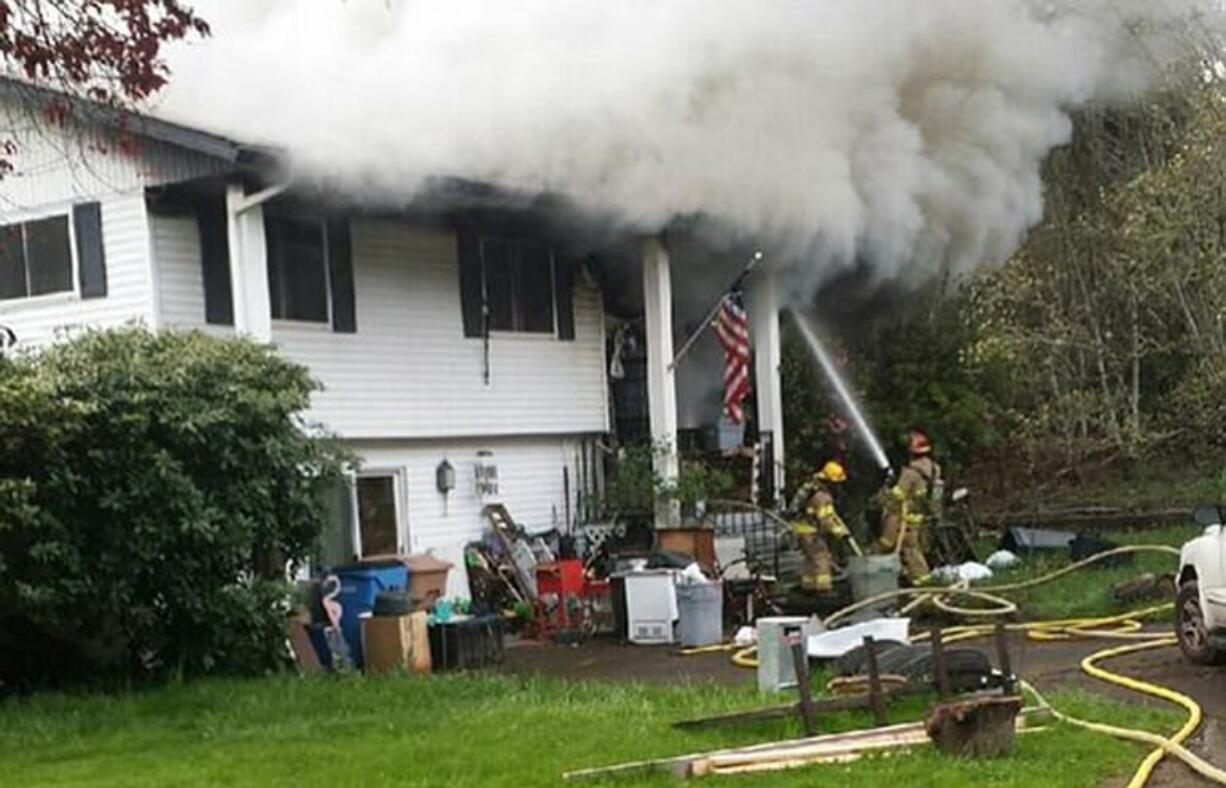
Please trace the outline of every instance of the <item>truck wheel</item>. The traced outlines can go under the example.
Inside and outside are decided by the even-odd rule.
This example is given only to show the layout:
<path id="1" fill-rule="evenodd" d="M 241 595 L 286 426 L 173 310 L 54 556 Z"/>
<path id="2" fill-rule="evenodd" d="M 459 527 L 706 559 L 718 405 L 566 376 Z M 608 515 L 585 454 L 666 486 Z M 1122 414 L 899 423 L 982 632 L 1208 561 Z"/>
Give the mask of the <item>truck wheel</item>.
<path id="1" fill-rule="evenodd" d="M 1197 582 L 1193 580 L 1186 580 L 1179 588 L 1176 605 L 1176 633 L 1180 648 L 1186 658 L 1193 663 L 1207 665 L 1220 664 L 1226 660 L 1226 651 L 1214 648 L 1209 638 L 1201 608 Z"/>

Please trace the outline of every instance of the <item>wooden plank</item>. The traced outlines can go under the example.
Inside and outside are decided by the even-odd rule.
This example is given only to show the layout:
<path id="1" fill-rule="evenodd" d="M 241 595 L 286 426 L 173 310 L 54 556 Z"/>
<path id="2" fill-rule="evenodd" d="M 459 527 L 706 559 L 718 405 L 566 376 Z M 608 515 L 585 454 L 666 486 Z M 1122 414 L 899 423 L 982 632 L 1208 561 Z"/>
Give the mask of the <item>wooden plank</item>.
<path id="1" fill-rule="evenodd" d="M 689 776 L 693 763 L 721 754 L 769 752 L 781 749 L 796 748 L 816 743 L 827 743 L 862 739 L 923 726 L 922 721 L 877 729 L 861 730 L 767 743 L 738 748 L 729 748 L 710 752 L 694 753 L 672 757 L 645 760 L 602 767 L 587 768 L 563 773 L 564 780 L 575 781 L 615 777 L 638 776 L 662 772 L 671 773 L 678 776 Z"/>
<path id="2" fill-rule="evenodd" d="M 933 658 L 935 678 L 938 698 L 945 701 L 951 693 L 947 662 L 944 647 L 942 629 L 938 627 L 931 631 L 930 636 Z"/>
<path id="3" fill-rule="evenodd" d="M 679 777 L 700 776 L 709 772 L 712 760 L 727 757 L 723 762 L 729 764 L 736 762 L 746 766 L 756 757 L 759 768 L 782 768 L 809 763 L 827 757 L 847 757 L 849 752 L 855 750 L 854 745 L 861 744 L 871 748 L 872 744 L 884 741 L 906 742 L 909 735 L 917 731 L 924 732 L 924 722 L 920 721 L 864 730 L 851 731 L 714 751 L 575 770 L 564 773 L 563 778 L 568 781 L 603 780 L 620 777 L 636 777 L 659 773 L 670 773 Z M 1037 710 L 1025 708 L 1018 719 L 1019 726 L 1024 724 L 1024 718 Z"/>
<path id="4" fill-rule="evenodd" d="M 1014 676 L 1007 644 L 1006 629 L 1004 622 L 997 622 L 994 629 L 994 636 L 998 659 L 998 667 L 1002 675 L 1002 686 L 1004 694 L 1011 695 L 1015 692 Z"/>
<path id="5" fill-rule="evenodd" d="M 865 649 L 869 681 L 869 698 L 875 721 L 878 726 L 885 726 L 888 720 L 885 707 L 885 700 L 882 693 L 881 681 L 877 658 L 875 641 L 872 636 L 865 636 L 863 641 Z"/>
<path id="6" fill-rule="evenodd" d="M 790 642 L 797 680 L 800 714 L 804 731 L 809 736 L 816 735 L 818 728 L 814 703 L 812 696 L 807 651 L 802 638 L 798 637 L 793 637 Z"/>

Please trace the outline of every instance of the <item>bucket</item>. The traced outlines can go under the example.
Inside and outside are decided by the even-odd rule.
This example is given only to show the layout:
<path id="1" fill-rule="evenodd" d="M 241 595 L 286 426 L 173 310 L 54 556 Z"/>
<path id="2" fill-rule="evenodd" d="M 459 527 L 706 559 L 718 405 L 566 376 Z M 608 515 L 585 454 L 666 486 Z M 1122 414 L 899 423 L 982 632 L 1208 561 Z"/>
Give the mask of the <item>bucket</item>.
<path id="1" fill-rule="evenodd" d="M 871 597 L 897 590 L 901 565 L 899 557 L 895 554 L 854 556 L 847 560 L 846 572 L 852 591 L 853 599 L 858 602 Z"/>
<path id="2" fill-rule="evenodd" d="M 717 644 L 723 641 L 722 611 L 723 593 L 722 581 L 712 583 L 694 584 L 677 584 L 676 592 L 679 620 L 679 636 L 682 647 L 697 647 Z"/>

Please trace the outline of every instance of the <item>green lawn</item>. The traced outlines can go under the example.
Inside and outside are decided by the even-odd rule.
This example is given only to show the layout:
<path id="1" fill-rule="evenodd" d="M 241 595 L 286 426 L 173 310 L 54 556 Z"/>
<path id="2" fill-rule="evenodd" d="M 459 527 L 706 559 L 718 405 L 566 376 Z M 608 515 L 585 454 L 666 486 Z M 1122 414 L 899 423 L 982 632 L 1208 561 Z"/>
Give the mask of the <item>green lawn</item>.
<path id="1" fill-rule="evenodd" d="M 1034 620 L 1109 615 L 1148 606 L 1157 602 L 1118 604 L 1112 596 L 1112 588 L 1117 584 L 1147 572 L 1156 574 L 1175 573 L 1178 558 L 1157 553 L 1140 553 L 1132 556 L 1132 561 L 1118 567 L 1103 567 L 1095 565 L 1068 574 L 1049 583 L 1005 595 L 1019 604 L 1023 620 Z M 1104 531 L 1097 535 L 1119 545 L 1159 544 L 1178 547 L 1202 531 L 1198 526 L 1188 525 L 1129 531 Z M 1018 565 L 976 585 L 987 586 L 1009 584 L 1026 580 L 1054 571 L 1071 563 L 1066 550 L 1048 555 L 1038 554 L 1024 558 Z M 985 557 L 996 549 L 994 541 L 980 545 L 980 554 Z"/>
<path id="2" fill-rule="evenodd" d="M 792 720 L 699 733 L 674 731 L 669 724 L 676 719 L 757 705 L 764 701 L 752 689 L 568 682 L 489 674 L 461 676 L 323 679 L 216 680 L 116 696 L 45 695 L 0 703 L 0 762 L 5 785 L 182 786 L 490 785 L 527 786 L 557 784 L 564 770 L 656 756 L 664 756 L 798 735 Z M 1022 736 L 1015 758 L 996 761 L 959 761 L 928 750 L 836 766 L 820 766 L 752 778 L 709 778 L 719 785 L 825 785 L 994 786 L 1085 786 L 1128 773 L 1143 756 L 1144 748 L 1058 724 L 1049 731 Z M 1050 700 L 1064 709 L 1087 717 L 1164 732 L 1176 728 L 1178 714 L 1135 705 L 1120 705 L 1082 694 L 1055 693 Z M 823 719 L 826 731 L 865 726 L 866 717 L 851 713 Z M 892 721 L 918 718 L 925 704 L 917 700 L 892 710 Z M 673 785 L 673 778 L 661 776 L 645 784 Z"/>

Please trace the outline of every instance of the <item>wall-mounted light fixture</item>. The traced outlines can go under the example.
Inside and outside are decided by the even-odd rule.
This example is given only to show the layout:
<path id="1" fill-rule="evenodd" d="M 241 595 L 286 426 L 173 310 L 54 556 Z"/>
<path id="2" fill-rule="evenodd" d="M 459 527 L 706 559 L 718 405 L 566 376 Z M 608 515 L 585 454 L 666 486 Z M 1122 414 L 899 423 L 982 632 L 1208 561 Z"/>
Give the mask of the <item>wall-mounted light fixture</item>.
<path id="1" fill-rule="evenodd" d="M 443 496 L 443 515 L 447 517 L 448 499 L 449 493 L 456 487 L 456 478 L 455 469 L 446 458 L 436 467 L 436 488 Z"/>
<path id="2" fill-rule="evenodd" d="M 445 495 L 455 488 L 456 484 L 456 477 L 454 468 L 446 458 L 436 467 L 436 485 L 439 492 Z"/>

